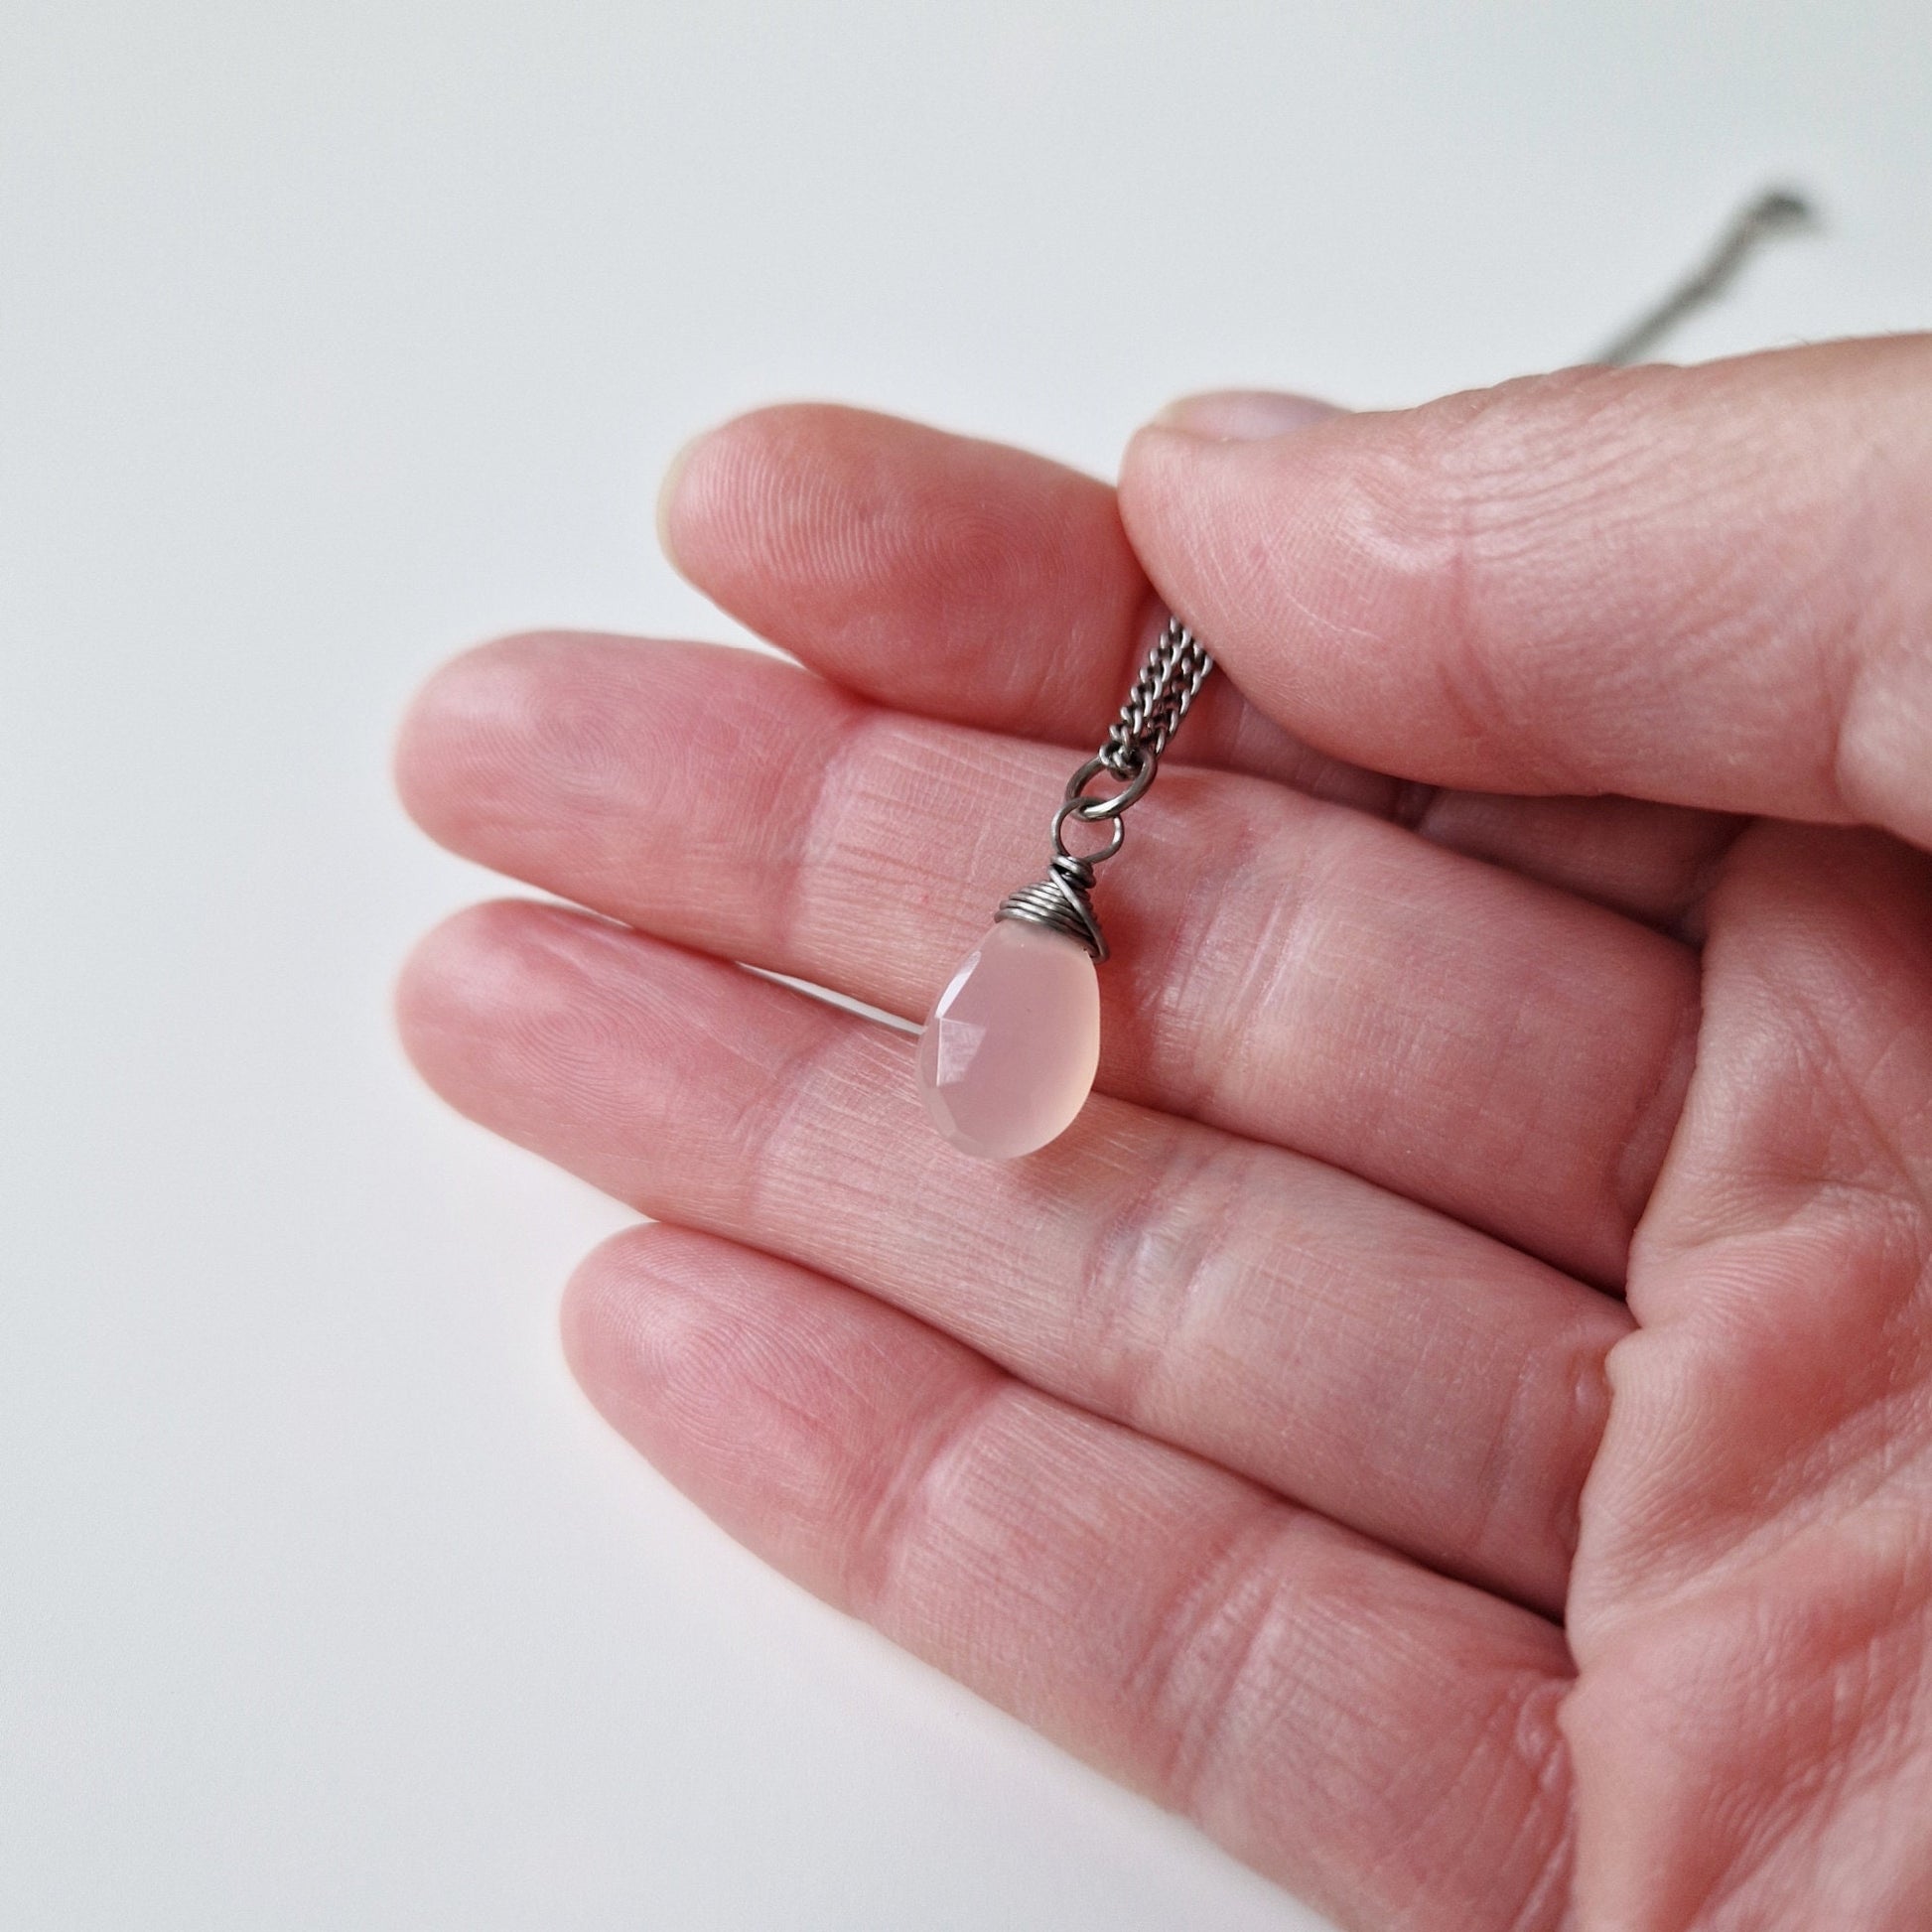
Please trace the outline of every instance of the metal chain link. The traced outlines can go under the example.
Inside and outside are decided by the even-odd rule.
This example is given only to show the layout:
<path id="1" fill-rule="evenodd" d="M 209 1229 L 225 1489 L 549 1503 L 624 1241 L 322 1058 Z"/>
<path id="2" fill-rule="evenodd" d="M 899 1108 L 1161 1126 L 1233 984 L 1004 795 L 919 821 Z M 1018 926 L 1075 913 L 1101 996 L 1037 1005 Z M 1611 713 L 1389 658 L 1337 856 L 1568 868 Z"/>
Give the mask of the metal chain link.
<path id="1" fill-rule="evenodd" d="M 1090 868 L 1119 852 L 1123 813 L 1152 786 L 1161 758 L 1213 667 L 1212 657 L 1178 619 L 1172 618 L 1146 659 L 1104 745 L 1068 780 L 1051 830 L 1056 857 Z M 1069 818 L 1085 823 L 1111 822 L 1113 835 L 1107 847 L 1077 860 L 1066 848 L 1061 834 Z M 1107 795 L 1088 794 L 1087 786 L 1104 776 L 1118 780 L 1122 788 Z"/>
<path id="2" fill-rule="evenodd" d="M 1212 669 L 1212 657 L 1177 619 L 1172 619 L 1148 656 L 1103 747 L 1069 778 L 1051 824 L 1052 859 L 1045 878 L 1007 897 L 997 915 L 1055 930 L 1083 945 L 1096 960 L 1106 960 L 1109 948 L 1090 901 L 1096 868 L 1119 853 L 1125 836 L 1124 811 L 1148 791 L 1157 773 L 1158 763 Z M 1067 847 L 1064 834 L 1069 820 L 1107 826 L 1107 843 L 1096 851 L 1077 853 Z M 1107 795 L 1089 795 L 1087 785 L 1105 776 L 1116 780 L 1121 788 Z"/>
<path id="3" fill-rule="evenodd" d="M 1162 636 L 1155 643 L 1098 758 L 1107 770 L 1125 780 L 1135 777 L 1145 763 L 1161 757 L 1213 667 L 1212 657 L 1178 619 L 1171 618 Z"/>

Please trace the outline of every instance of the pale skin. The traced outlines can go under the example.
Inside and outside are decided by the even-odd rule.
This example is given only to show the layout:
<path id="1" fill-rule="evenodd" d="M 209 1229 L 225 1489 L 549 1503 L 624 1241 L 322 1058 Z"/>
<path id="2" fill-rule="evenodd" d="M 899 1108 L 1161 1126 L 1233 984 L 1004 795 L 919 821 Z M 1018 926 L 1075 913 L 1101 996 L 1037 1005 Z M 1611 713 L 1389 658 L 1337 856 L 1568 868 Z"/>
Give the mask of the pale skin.
<path id="1" fill-rule="evenodd" d="M 409 1050 L 457 1107 L 655 1217 L 588 1258 L 565 1300 L 568 1355 L 595 1403 L 648 1458 L 768 1563 L 1166 1805 L 1344 1925 L 1374 1932 L 1672 1932 L 1679 1927 L 1922 1932 L 1932 1915 L 1932 338 L 1795 349 L 1692 370 L 1575 371 L 1398 413 L 1330 416 L 1283 397 L 1198 397 L 1132 442 L 1117 490 L 1021 453 L 830 407 L 759 411 L 698 442 L 667 486 L 665 540 L 690 579 L 805 668 L 702 644 L 564 634 L 514 638 L 460 658 L 429 685 L 404 728 L 400 783 L 417 819 L 452 849 L 602 915 L 513 900 L 462 914 L 423 943 L 400 994 Z M 1007 890 L 1036 875 L 1057 787 L 1108 723 L 1164 604 L 1192 622 L 1222 663 L 1097 894 L 1111 940 L 1100 1090 L 1060 1143 L 1009 1166 L 962 1157 L 924 1123 L 905 1036 L 736 968 L 748 961 L 916 1020 Z"/>

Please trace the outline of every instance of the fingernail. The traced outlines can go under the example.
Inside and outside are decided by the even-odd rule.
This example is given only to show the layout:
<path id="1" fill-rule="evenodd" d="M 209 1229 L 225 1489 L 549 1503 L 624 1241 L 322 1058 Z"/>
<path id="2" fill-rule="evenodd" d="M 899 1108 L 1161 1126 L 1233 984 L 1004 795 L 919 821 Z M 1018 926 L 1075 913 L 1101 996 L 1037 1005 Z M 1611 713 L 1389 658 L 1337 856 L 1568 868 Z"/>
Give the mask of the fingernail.
<path id="1" fill-rule="evenodd" d="M 1279 392 L 1248 390 L 1225 390 L 1192 395 L 1171 403 L 1152 419 L 1154 426 L 1219 442 L 1262 440 L 1294 433 L 1344 412 L 1334 405 L 1311 397 Z"/>

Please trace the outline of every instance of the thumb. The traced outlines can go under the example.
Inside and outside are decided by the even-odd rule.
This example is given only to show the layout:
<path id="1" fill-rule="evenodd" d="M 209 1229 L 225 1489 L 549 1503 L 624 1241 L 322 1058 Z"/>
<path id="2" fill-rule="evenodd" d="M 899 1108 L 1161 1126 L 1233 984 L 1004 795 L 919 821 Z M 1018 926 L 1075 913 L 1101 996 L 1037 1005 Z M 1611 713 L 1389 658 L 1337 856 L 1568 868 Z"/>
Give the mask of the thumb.
<path id="1" fill-rule="evenodd" d="M 1787 349 L 1694 368 L 1583 369 L 1510 383 L 1406 411 L 1277 420 L 1257 404 L 1194 417 L 1196 398 L 1138 434 L 1125 458 L 1119 495 L 1128 531 L 1154 583 L 1264 711 L 1333 755 L 1417 780 L 1515 792 L 1616 792 L 1719 809 L 1874 824 L 1932 846 L 1932 336 Z"/>

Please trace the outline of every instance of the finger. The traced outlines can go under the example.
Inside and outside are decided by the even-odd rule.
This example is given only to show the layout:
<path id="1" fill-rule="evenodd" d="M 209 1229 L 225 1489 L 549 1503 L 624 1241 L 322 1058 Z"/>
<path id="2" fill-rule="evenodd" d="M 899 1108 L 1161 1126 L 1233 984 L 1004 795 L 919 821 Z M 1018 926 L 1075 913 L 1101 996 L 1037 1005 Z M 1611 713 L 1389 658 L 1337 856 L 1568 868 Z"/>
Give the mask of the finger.
<path id="1" fill-rule="evenodd" d="M 1122 471 L 1122 513 L 1151 576 L 1263 710 L 1332 754 L 1432 782 L 1515 792 L 1618 792 L 1728 811 L 1868 822 L 1932 842 L 1932 554 L 1924 543 L 1932 483 L 1932 336 L 1787 350 L 1690 369 L 1576 370 L 1401 413 L 1338 417 L 1293 436 L 1237 444 L 1156 427 L 1137 437 Z"/>
<path id="2" fill-rule="evenodd" d="M 1350 1925 L 1448 1932 L 1553 1929 L 1562 1919 L 1568 1864 L 1567 1775 L 1553 1718 L 1568 1677 L 1561 1637 L 1540 1619 L 1413 1568 L 1220 1470 L 1021 1386 L 957 1343 L 825 1278 L 729 1244 L 666 1227 L 628 1233 L 594 1254 L 574 1280 L 565 1312 L 569 1354 L 588 1393 L 617 1428 L 731 1533 L 778 1569 L 1129 1784 L 1195 1820 L 1226 1848 Z"/>
<path id="3" fill-rule="evenodd" d="M 1622 1308 L 1524 1255 L 1314 1162 L 1098 1098 L 1061 1142 L 1021 1164 L 971 1162 L 933 1135 L 913 1094 L 909 1040 L 746 973 L 560 908 L 506 903 L 457 919 L 425 943 L 403 984 L 404 1038 L 427 1079 L 462 1111 L 654 1216 L 738 1238 L 851 1282 L 946 1328 L 1033 1383 L 1232 1466 L 1427 1560 L 1547 1606 L 1561 1601 L 1581 1485 L 1602 1421 L 1601 1358 L 1628 1325 Z"/>
<path id="4" fill-rule="evenodd" d="M 847 689 L 926 716 L 1075 747 L 1095 743 L 1167 616 L 1126 544 L 1112 488 L 1037 457 L 859 410 L 794 406 L 746 414 L 692 446 L 665 480 L 661 523 L 664 546 L 688 577 L 744 621 Z M 1491 799 L 1477 812 L 1431 809 L 1424 836 L 1668 926 L 1685 915 L 1709 868 L 1684 859 L 1687 830 L 1658 808 L 1577 799 L 1560 818 Z M 1226 677 L 1209 680 L 1171 759 L 1268 777 L 1404 823 L 1449 799 L 1317 752 L 1254 709 Z M 1279 433 L 1338 412 L 1305 397 L 1242 393 L 1189 400 L 1184 422 L 1211 403 L 1211 432 Z"/>
<path id="5" fill-rule="evenodd" d="M 853 409 L 796 405 L 749 413 L 692 444 L 666 478 L 660 524 L 667 552 L 696 585 L 744 621 L 837 683 L 898 709 L 1071 747 L 1097 743 L 1166 616 L 1122 533 L 1114 490 L 1094 480 L 1023 452 Z M 1633 835 L 1644 821 L 1610 808 L 1611 828 L 1595 833 L 1596 806 L 1583 803 L 1560 828 L 1535 820 L 1513 831 L 1506 808 L 1483 814 L 1480 853 L 1649 918 L 1660 903 L 1674 919 L 1688 897 L 1675 827 L 1659 825 L 1653 853 Z M 1386 817 L 1408 818 L 1419 804 L 1410 786 L 1316 751 L 1248 704 L 1225 676 L 1207 685 L 1172 758 L 1268 777 Z M 1337 413 L 1306 398 L 1242 394 L 1192 400 L 1217 405 L 1216 426 L 1305 425 Z M 1462 817 L 1445 811 L 1431 836 L 1457 847 Z M 1597 845 L 1608 845 L 1600 877 L 1590 867 Z"/>
<path id="6" fill-rule="evenodd" d="M 1523 797 L 1424 786 L 1406 788 L 1421 795 L 1399 818 L 1428 840 L 1585 897 L 1670 932 L 1688 936 L 1701 930 L 1701 906 L 1725 856 L 1749 821 L 1730 814 L 1701 811 L 1625 797 Z"/>
<path id="7" fill-rule="evenodd" d="M 666 478 L 659 518 L 663 548 L 686 577 L 741 621 L 844 686 L 899 708 L 1072 746 L 1098 740 L 1165 618 L 1123 533 L 1110 486 L 1031 454 L 855 409 L 797 404 L 752 412 L 695 441 Z M 1206 689 L 1175 757 L 1251 771 L 1375 808 L 1391 797 L 1390 781 L 1316 755 L 1245 704 L 1227 681 Z"/>
<path id="8" fill-rule="evenodd" d="M 1228 774 L 1172 771 L 1135 820 L 1131 853 L 1109 872 L 1098 901 L 1117 951 L 1104 973 L 1103 1084 L 1126 1097 L 1304 1151 L 1454 1214 L 1592 1279 L 1613 1283 L 1673 1124 L 1696 1026 L 1695 963 L 1682 948 L 1594 907 L 1443 852 L 1364 814 Z M 400 764 L 405 797 L 432 833 L 468 856 L 673 939 L 830 986 L 899 1015 L 921 1016 L 1007 893 L 1042 871 L 1044 828 L 1064 776 L 1065 754 L 874 711 L 819 681 L 742 651 L 558 638 L 513 641 L 459 661 L 424 695 L 405 734 Z"/>

